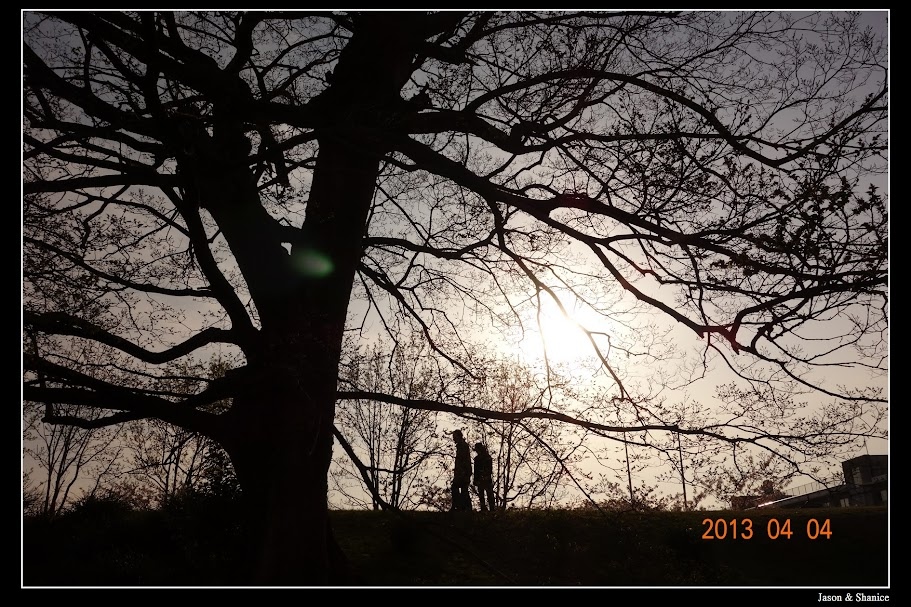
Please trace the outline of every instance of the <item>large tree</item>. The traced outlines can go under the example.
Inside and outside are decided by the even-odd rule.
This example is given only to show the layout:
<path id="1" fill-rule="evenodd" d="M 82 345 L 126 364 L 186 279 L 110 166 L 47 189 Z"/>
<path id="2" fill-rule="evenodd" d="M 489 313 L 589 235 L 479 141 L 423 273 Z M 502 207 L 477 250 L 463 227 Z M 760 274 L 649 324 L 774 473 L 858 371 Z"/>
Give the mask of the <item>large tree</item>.
<path id="1" fill-rule="evenodd" d="M 345 561 L 332 535 L 326 497 L 337 400 L 366 400 L 492 419 L 538 418 L 576 424 L 595 434 L 675 452 L 677 435 L 736 451 L 751 444 L 797 464 L 881 431 L 873 424 L 886 406 L 875 377 L 857 380 L 849 369 L 886 373 L 887 203 L 879 189 L 886 167 L 887 71 L 883 31 L 866 29 L 863 14 L 825 14 L 602 12 L 276 12 L 26 12 L 23 16 L 23 329 L 35 348 L 24 349 L 24 400 L 48 404 L 45 422 L 96 427 L 153 417 L 216 440 L 229 454 L 247 499 L 260 584 L 315 584 L 345 581 Z M 483 376 L 471 342 L 535 324 L 534 309 L 570 310 L 569 302 L 609 324 L 582 326 L 603 373 L 604 400 L 572 415 L 545 405 L 521 411 L 488 411 L 452 392 L 430 400 L 336 384 L 345 331 L 419 332 L 440 361 L 466 381 Z M 686 418 L 675 411 L 668 391 L 720 363 L 743 396 Z M 193 392 L 162 389 L 156 376 L 174 360 L 237 351 L 243 362 L 220 378 L 196 377 Z M 703 339 L 696 368 L 667 373 L 677 355 L 662 347 L 685 333 Z M 650 341 L 634 310 L 646 308 L 683 328 L 668 342 Z M 113 351 L 105 359 L 77 360 L 59 354 L 70 342 L 98 342 Z M 106 415 L 77 419 L 63 406 L 96 407 Z M 230 410 L 216 415 L 207 405 L 231 398 Z M 837 370 L 845 385 L 815 370 Z"/>

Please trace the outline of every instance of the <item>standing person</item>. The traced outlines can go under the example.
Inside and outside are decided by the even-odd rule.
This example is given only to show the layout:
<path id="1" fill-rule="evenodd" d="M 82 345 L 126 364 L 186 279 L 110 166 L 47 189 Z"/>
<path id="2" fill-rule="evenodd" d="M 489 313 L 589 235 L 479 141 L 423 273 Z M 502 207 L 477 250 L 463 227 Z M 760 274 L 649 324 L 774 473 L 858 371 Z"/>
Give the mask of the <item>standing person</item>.
<path id="1" fill-rule="evenodd" d="M 452 436 L 456 446 L 456 453 L 454 471 L 452 485 L 452 501 L 451 510 L 462 510 L 469 511 L 472 509 L 469 488 L 472 466 L 469 446 L 460 429 L 452 432 Z"/>
<path id="2" fill-rule="evenodd" d="M 485 494 L 491 512 L 495 510 L 495 505 L 492 478 L 492 459 L 485 445 L 479 442 L 475 444 L 474 449 L 477 454 L 474 460 L 474 484 L 479 498 L 481 511 L 487 511 L 488 507 L 485 503 Z"/>

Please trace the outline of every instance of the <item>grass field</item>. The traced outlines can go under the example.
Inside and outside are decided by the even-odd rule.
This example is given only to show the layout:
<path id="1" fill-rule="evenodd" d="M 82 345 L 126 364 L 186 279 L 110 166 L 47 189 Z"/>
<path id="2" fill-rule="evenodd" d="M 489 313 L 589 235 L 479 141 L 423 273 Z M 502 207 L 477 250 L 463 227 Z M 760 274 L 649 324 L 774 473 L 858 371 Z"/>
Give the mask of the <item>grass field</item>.
<path id="1" fill-rule="evenodd" d="M 766 587 L 883 587 L 889 584 L 888 514 L 885 507 L 727 512 L 672 512 L 512 511 L 501 513 L 398 513 L 346 511 L 333 513 L 335 532 L 351 563 L 359 586 L 425 586 Z M 205 517 L 149 512 L 81 521 L 66 517 L 53 523 L 31 522 L 23 526 L 23 586 L 232 586 L 237 579 L 238 548 L 229 514 L 211 513 Z"/>
<path id="2" fill-rule="evenodd" d="M 382 513 L 339 513 L 336 523 L 340 540 L 366 585 L 674 586 L 884 586 L 888 584 L 888 532 L 885 508 L 729 512 L 649 513 L 607 513 L 562 511 L 512 512 L 495 515 L 418 513 L 397 517 Z M 718 530 L 725 538 L 704 539 Z M 752 537 L 746 529 L 745 518 L 751 521 Z M 731 519 L 738 521 L 736 539 Z"/>

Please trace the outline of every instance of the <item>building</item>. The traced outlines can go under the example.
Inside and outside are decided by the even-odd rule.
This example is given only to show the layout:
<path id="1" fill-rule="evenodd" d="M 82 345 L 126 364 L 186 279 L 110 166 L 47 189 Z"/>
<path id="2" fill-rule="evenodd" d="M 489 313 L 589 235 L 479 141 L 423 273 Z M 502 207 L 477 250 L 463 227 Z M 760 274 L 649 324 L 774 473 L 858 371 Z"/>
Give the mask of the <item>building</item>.
<path id="1" fill-rule="evenodd" d="M 733 509 L 768 508 L 846 507 L 887 505 L 888 501 L 888 455 L 863 455 L 842 462 L 844 483 L 836 486 L 828 486 L 815 482 L 782 491 L 783 497 L 763 502 L 760 496 L 738 496 L 732 499 Z"/>
<path id="2" fill-rule="evenodd" d="M 841 507 L 886 505 L 888 501 L 888 455 L 862 455 L 842 462 L 844 483 L 833 487 L 827 487 L 818 483 L 812 483 L 784 491 L 787 497 L 777 500 L 760 504 L 756 507 L 793 508 L 818 507 Z"/>

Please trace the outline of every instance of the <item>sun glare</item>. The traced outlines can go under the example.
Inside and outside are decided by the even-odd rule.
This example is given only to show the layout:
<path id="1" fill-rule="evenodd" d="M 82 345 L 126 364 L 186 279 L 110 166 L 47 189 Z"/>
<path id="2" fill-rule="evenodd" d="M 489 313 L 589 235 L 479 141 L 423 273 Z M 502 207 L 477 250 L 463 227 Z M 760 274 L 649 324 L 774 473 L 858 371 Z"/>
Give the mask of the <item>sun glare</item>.
<path id="1" fill-rule="evenodd" d="M 592 345 L 584 331 L 577 323 L 582 321 L 577 316 L 564 315 L 554 302 L 542 303 L 540 311 L 527 323 L 524 337 L 519 344 L 525 357 L 531 360 L 544 360 L 545 353 L 550 364 L 571 366 L 582 359 L 594 356 Z"/>

